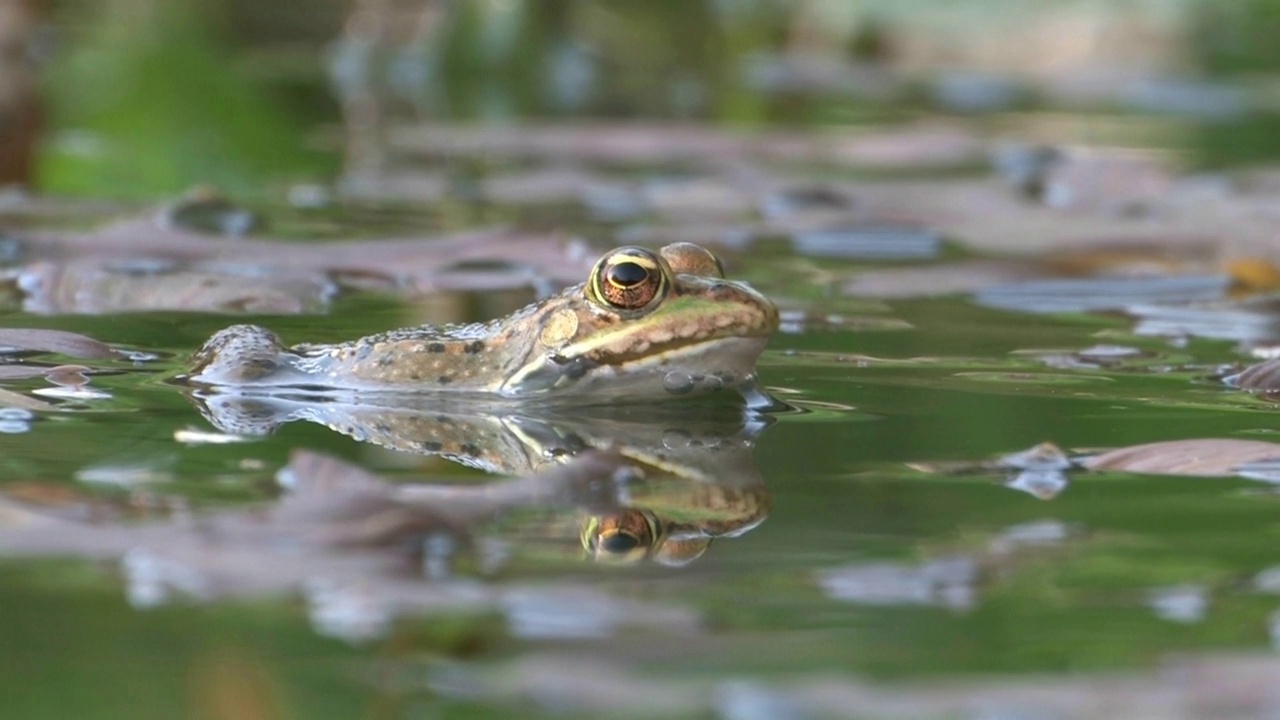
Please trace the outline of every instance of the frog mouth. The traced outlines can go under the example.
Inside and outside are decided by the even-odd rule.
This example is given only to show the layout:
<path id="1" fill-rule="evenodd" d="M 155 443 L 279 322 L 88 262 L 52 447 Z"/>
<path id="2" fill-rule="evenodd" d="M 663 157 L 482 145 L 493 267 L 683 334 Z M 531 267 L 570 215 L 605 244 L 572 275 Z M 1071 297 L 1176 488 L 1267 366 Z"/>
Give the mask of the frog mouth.
<path id="1" fill-rule="evenodd" d="M 648 347 L 645 351 L 596 358 L 589 355 L 548 355 L 512 378 L 501 388 L 501 392 L 510 396 L 523 396 L 545 392 L 573 394 L 587 392 L 598 393 L 602 399 L 629 396 L 648 399 L 666 394 L 682 395 L 696 391 L 734 387 L 754 376 L 755 363 L 769 338 L 731 335 L 698 339 L 682 339 Z"/>
<path id="2" fill-rule="evenodd" d="M 745 336 L 728 334 L 699 337 L 676 338 L 660 343 L 653 343 L 641 349 L 618 353 L 611 353 L 598 357 L 593 357 L 590 351 L 577 359 L 590 361 L 596 366 L 622 366 L 643 363 L 647 360 L 660 359 L 680 354 L 684 351 L 718 344 L 737 339 L 754 339 Z"/>

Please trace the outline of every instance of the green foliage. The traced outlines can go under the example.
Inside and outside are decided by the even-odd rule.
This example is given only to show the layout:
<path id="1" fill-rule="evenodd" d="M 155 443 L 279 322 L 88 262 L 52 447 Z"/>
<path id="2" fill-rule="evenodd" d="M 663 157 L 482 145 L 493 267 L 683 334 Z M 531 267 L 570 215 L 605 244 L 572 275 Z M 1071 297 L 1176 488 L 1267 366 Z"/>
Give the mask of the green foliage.
<path id="1" fill-rule="evenodd" d="M 49 71 L 49 85 L 54 111 L 53 143 L 44 152 L 39 170 L 39 186 L 53 192 L 132 197 L 176 193 L 196 183 L 213 183 L 231 192 L 256 190 L 270 178 L 285 175 L 313 175 L 326 169 L 324 160 L 301 149 L 302 126 L 279 102 L 230 62 L 229 48 L 216 27 L 214 12 L 201 0 L 107 0 L 83 37 L 73 39 L 68 52 Z"/>
<path id="2" fill-rule="evenodd" d="M 1217 0 L 1201 0 L 1196 6 L 1190 33 L 1190 45 L 1199 65 L 1210 73 L 1223 74 L 1274 71 L 1280 69 L 1280 43 L 1275 42 L 1280 33 L 1280 0 L 1232 0 L 1228 3 Z"/>

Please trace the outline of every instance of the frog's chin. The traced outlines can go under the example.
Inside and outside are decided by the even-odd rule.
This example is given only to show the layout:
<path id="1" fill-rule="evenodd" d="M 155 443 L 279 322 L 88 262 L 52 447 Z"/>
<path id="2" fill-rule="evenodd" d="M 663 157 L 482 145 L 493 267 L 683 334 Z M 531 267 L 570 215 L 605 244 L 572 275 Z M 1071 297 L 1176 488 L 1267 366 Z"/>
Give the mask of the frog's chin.
<path id="1" fill-rule="evenodd" d="M 572 359 L 549 359 L 539 367 L 503 389 L 513 395 L 540 395 L 546 398 L 572 398 L 574 402 L 649 402 L 702 394 L 749 385 L 755 378 L 755 363 L 768 341 L 766 337 L 728 337 L 681 345 L 620 364 L 593 364 Z"/>

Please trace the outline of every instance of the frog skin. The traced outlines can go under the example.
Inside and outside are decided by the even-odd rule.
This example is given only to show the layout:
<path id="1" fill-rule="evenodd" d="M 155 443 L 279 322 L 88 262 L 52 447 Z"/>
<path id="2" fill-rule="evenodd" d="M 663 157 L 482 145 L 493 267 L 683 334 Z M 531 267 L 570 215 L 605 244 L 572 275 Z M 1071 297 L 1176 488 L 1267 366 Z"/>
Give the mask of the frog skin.
<path id="1" fill-rule="evenodd" d="M 477 324 L 415 327 L 378 334 L 341 344 L 305 344 L 286 349 L 275 334 L 260 326 L 238 325 L 217 332 L 195 355 L 186 381 L 203 385 L 245 388 L 299 387 L 337 390 L 484 394 L 510 398 L 573 397 L 580 401 L 645 400 L 753 385 L 756 361 L 779 324 L 777 309 L 767 298 L 744 283 L 726 280 L 719 261 L 703 247 L 680 242 L 655 253 L 639 247 L 621 247 L 602 256 L 585 282 L 498 320 Z"/>
<path id="2" fill-rule="evenodd" d="M 655 404 L 617 412 L 607 407 L 513 409 L 492 403 L 407 397 L 362 398 L 352 402 L 296 396 L 252 396 L 197 390 L 189 395 L 203 415 L 220 430 L 242 436 L 272 433 L 283 423 L 301 420 L 318 423 L 358 440 L 408 453 L 439 456 L 470 467 L 509 476 L 538 473 L 591 449 L 612 449 L 642 471 L 644 479 L 627 485 L 624 499 L 611 505 L 571 498 L 547 499 L 559 508 L 513 532 L 524 536 L 517 544 L 526 549 L 550 543 L 553 548 L 574 540 L 591 559 L 604 562 L 637 562 L 643 560 L 680 566 L 702 556 L 714 538 L 740 535 L 760 524 L 770 512 L 770 497 L 751 454 L 755 439 L 773 420 L 770 416 L 719 403 L 696 407 Z M 481 496 L 489 491 L 479 486 L 471 489 Z"/>

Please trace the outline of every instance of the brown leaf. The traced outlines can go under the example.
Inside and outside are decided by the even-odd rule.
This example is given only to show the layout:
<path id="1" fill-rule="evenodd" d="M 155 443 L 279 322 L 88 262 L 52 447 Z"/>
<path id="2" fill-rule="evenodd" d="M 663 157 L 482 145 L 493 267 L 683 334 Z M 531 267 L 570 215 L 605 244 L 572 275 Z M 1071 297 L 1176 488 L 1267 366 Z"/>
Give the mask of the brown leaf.
<path id="1" fill-rule="evenodd" d="M 1273 358 L 1249 367 L 1229 380 L 1231 384 L 1244 390 L 1273 391 L 1280 390 L 1280 358 Z"/>
<path id="2" fill-rule="evenodd" d="M 57 406 L 22 394 L 5 389 L 0 388 L 0 407 L 13 407 L 36 411 L 49 411 L 58 410 Z"/>
<path id="3" fill-rule="evenodd" d="M 973 292 L 991 286 L 1043 276 L 1043 271 L 1031 262 L 996 260 L 976 260 L 923 267 L 883 268 L 855 275 L 842 286 L 843 293 L 857 296 L 887 298 L 924 297 Z"/>
<path id="4" fill-rule="evenodd" d="M 1136 473 L 1211 477 L 1234 475 L 1241 465 L 1267 460 L 1280 459 L 1280 444 L 1249 440 L 1210 438 L 1151 443 L 1113 450 L 1086 460 L 1083 464 L 1088 469 Z"/>
<path id="5" fill-rule="evenodd" d="M 158 226 L 151 216 L 121 220 L 87 232 L 33 232 L 23 236 L 33 258 L 43 260 L 104 261 L 110 259 L 148 259 L 206 264 L 208 268 L 222 263 L 263 269 L 280 268 L 283 275 L 315 272 L 389 277 L 414 290 L 431 291 L 448 288 L 450 271 L 464 263 L 497 259 L 532 270 L 542 277 L 565 282 L 581 282 L 595 259 L 559 235 L 522 233 L 505 228 L 475 230 L 434 237 L 425 237 L 301 243 L 257 238 L 219 237 Z M 528 285 L 530 272 L 507 272 L 507 288 Z"/>
<path id="6" fill-rule="evenodd" d="M 982 159 L 987 144 L 964 130 L 931 122 L 885 132 L 858 130 L 817 133 L 780 131 L 761 133 L 729 132 L 695 125 L 649 124 L 565 124 L 523 125 L 516 129 L 408 123 L 388 127 L 388 140 L 392 153 L 419 155 L 481 155 L 489 157 L 534 158 L 610 163 L 701 164 L 715 165 L 753 160 L 806 162 L 865 167 L 913 168 L 970 163 Z"/>
<path id="7" fill-rule="evenodd" d="M 92 370 L 84 366 L 67 364 L 46 369 L 46 377 L 49 382 L 55 385 L 78 388 L 88 384 L 90 380 L 88 374 Z"/>
<path id="8" fill-rule="evenodd" d="M 116 260 L 89 257 L 63 262 L 40 261 L 29 264 L 21 270 L 20 285 L 24 291 L 23 310 L 39 314 L 102 314 L 162 310 L 270 314 L 296 314 L 321 311 L 337 288 L 325 272 L 277 266 L 260 267 L 249 264 L 217 263 L 120 262 Z"/>
<path id="9" fill-rule="evenodd" d="M 11 380 L 26 379 L 43 376 L 53 368 L 44 366 L 13 364 L 0 365 L 0 380 Z"/>
<path id="10" fill-rule="evenodd" d="M 0 328 L 0 345 L 23 350 L 34 350 L 81 358 L 106 359 L 123 357 L 120 352 L 101 342 L 80 334 L 51 329 Z"/>

